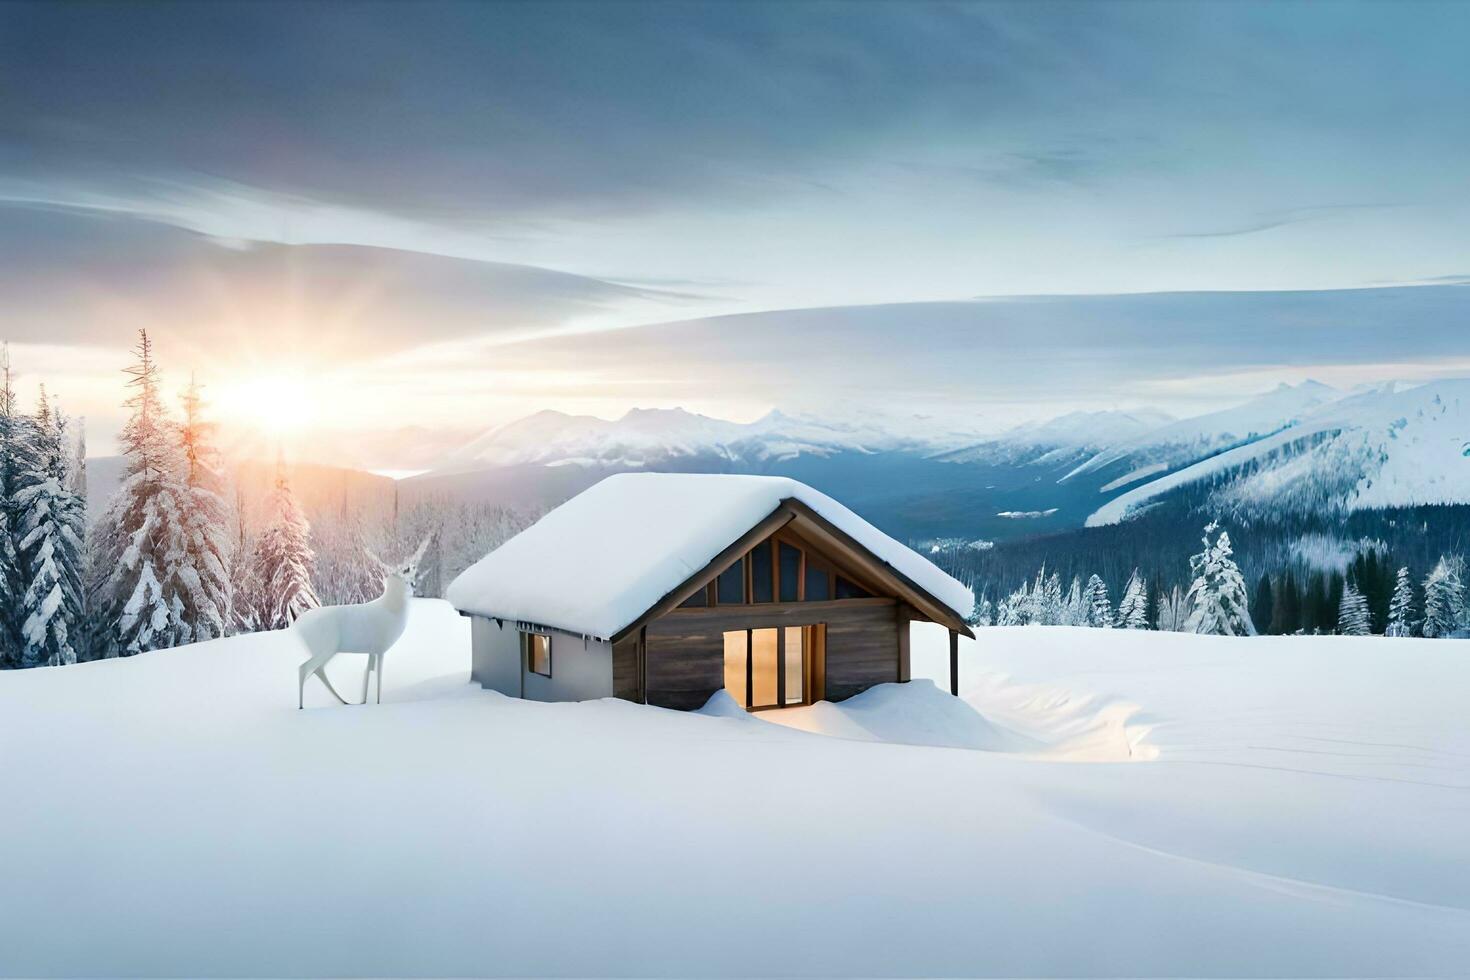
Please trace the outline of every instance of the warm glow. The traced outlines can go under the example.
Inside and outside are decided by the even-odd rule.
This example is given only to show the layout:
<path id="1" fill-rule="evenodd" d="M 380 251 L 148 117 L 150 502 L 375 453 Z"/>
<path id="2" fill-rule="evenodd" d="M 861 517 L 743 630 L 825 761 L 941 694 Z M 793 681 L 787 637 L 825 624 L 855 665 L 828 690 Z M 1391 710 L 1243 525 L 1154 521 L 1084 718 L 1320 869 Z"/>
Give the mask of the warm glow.
<path id="1" fill-rule="evenodd" d="M 299 375 L 274 374 L 221 385 L 216 395 L 215 404 L 222 421 L 254 427 L 263 434 L 275 436 L 299 432 L 309 427 L 315 420 L 317 413 L 312 387 L 304 377 Z"/>

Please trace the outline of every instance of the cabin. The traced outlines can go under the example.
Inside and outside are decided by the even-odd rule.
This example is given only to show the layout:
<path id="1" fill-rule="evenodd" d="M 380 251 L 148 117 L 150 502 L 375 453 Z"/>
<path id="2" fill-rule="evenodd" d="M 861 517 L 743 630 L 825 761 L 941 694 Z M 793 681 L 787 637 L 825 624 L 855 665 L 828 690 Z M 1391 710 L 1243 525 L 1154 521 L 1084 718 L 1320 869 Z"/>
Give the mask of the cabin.
<path id="1" fill-rule="evenodd" d="M 972 635 L 966 621 L 973 608 L 972 590 L 825 495 L 791 479 L 763 476 L 641 473 L 613 475 L 561 505 L 458 576 L 445 596 L 471 623 L 473 680 L 506 695 L 544 701 L 568 701 L 612 697 L 675 709 L 698 709 L 721 689 L 750 711 L 846 699 L 878 684 L 909 680 L 909 624 L 915 620 L 936 622 L 950 629 L 950 688 L 957 694 L 957 638 Z"/>

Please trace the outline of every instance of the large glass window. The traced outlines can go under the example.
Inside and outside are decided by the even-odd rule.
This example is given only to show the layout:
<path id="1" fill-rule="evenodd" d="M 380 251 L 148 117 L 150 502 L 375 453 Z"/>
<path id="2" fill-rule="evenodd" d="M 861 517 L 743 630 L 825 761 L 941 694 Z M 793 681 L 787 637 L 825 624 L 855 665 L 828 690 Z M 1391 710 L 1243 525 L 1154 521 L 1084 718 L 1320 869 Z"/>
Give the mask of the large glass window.
<path id="1" fill-rule="evenodd" d="M 744 630 L 724 632 L 724 687 L 741 707 L 747 707 L 749 702 L 748 673 L 749 633 Z"/>
<path id="2" fill-rule="evenodd" d="M 551 638 L 548 634 L 534 633 L 523 633 L 522 635 L 526 658 L 527 669 L 533 673 L 548 677 L 552 676 L 551 645 Z"/>
<path id="3" fill-rule="evenodd" d="M 779 546 L 779 598 L 781 602 L 793 602 L 798 600 L 801 568 L 801 550 L 783 541 Z"/>
<path id="4" fill-rule="evenodd" d="M 806 704 L 809 696 L 808 681 L 809 663 L 819 639 L 821 625 L 728 631 L 723 634 L 724 654 L 724 687 L 739 705 L 752 709 Z"/>
<path id="5" fill-rule="evenodd" d="M 841 576 L 836 576 L 836 599 L 863 598 L 868 598 L 872 595 L 860 586 Z"/>
<path id="6" fill-rule="evenodd" d="M 778 705 L 778 630 L 774 628 L 751 630 L 751 707 L 769 707 Z"/>
<path id="7" fill-rule="evenodd" d="M 783 671 L 784 679 L 783 703 L 787 705 L 799 705 L 805 703 L 805 662 L 804 637 L 807 631 L 802 627 L 784 627 Z"/>
<path id="8" fill-rule="evenodd" d="M 760 603 L 771 602 L 773 598 L 773 582 L 772 543 L 768 540 L 756 545 L 749 554 L 751 573 L 751 582 L 752 602 Z"/>

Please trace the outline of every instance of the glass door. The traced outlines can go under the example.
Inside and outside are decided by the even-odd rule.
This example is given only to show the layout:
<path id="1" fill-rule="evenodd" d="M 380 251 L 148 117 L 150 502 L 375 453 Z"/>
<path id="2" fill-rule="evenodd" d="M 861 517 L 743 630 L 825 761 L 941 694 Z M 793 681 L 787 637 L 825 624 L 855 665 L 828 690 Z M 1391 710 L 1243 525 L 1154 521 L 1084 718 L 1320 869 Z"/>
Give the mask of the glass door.
<path id="1" fill-rule="evenodd" d="M 750 710 L 807 704 L 810 649 L 816 627 L 792 626 L 729 631 L 723 634 L 725 688 L 738 703 Z"/>

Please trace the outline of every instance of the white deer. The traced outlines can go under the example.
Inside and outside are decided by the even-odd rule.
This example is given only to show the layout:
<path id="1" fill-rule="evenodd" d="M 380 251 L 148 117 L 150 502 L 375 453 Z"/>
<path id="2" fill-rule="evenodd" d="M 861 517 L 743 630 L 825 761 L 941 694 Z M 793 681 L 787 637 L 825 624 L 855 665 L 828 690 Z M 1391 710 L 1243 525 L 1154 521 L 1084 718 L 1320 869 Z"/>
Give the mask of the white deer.
<path id="1" fill-rule="evenodd" d="M 368 661 L 363 683 L 362 703 L 367 704 L 369 682 L 375 672 L 377 677 L 377 702 L 381 703 L 383 658 L 404 631 L 410 598 L 417 583 L 419 564 L 430 542 L 427 537 L 413 555 L 398 565 L 390 566 L 373 557 L 384 570 L 384 592 L 379 598 L 365 603 L 315 608 L 304 613 L 290 627 L 307 648 L 310 656 L 299 668 L 298 707 L 304 707 L 304 684 L 314 673 L 340 703 L 348 703 L 333 687 L 325 672 L 326 665 L 340 653 L 366 654 Z"/>

